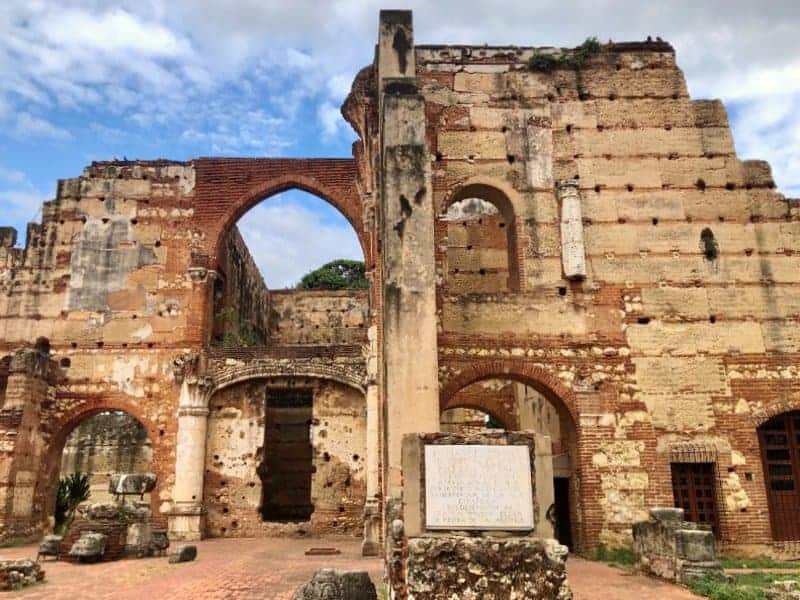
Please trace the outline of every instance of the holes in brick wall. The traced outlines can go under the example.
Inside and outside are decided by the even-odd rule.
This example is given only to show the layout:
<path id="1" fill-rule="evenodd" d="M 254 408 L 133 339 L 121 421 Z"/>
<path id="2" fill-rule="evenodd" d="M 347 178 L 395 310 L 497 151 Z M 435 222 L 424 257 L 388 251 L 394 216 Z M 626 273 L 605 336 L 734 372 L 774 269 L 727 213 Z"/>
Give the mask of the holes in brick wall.
<path id="1" fill-rule="evenodd" d="M 706 187 L 706 183 L 703 178 L 698 178 L 696 182 L 695 181 L 695 186 L 698 190 L 703 191 L 705 191 Z"/>
<path id="2" fill-rule="evenodd" d="M 602 125 L 597 125 L 596 128 L 598 132 L 602 132 L 604 130 L 604 126 Z"/>
<path id="3" fill-rule="evenodd" d="M 731 191 L 735 191 L 736 188 L 736 184 L 732 182 L 727 182 L 725 188 L 726 186 L 726 190 Z"/>
<path id="4" fill-rule="evenodd" d="M 679 95 L 678 93 L 674 93 L 672 96 L 673 101 L 674 100 L 678 100 L 679 99 Z"/>
<path id="5" fill-rule="evenodd" d="M 571 133 L 573 129 L 573 125 L 571 124 L 567 124 L 566 127 L 566 131 L 567 133 Z"/>
<path id="6" fill-rule="evenodd" d="M 617 99 L 617 95 L 614 93 L 610 93 L 612 94 L 609 94 L 608 98 L 610 101 L 614 101 Z"/>
<path id="7" fill-rule="evenodd" d="M 443 154 L 440 152 L 436 152 L 435 155 L 435 162 L 442 162 L 443 158 Z"/>
<path id="8" fill-rule="evenodd" d="M 102 341 L 97 341 L 96 344 L 97 348 L 103 348 L 104 346 L 104 342 Z"/>
<path id="9" fill-rule="evenodd" d="M 353 461 L 358 461 L 360 458 L 361 457 L 357 454 L 354 454 L 352 457 Z"/>
<path id="10" fill-rule="evenodd" d="M 598 184 L 594 186 L 594 191 L 599 194 L 601 191 L 601 186 Z"/>
<path id="11" fill-rule="evenodd" d="M 324 452 L 323 455 L 323 460 L 326 462 L 330 462 L 331 458 L 330 454 L 328 452 Z"/>
<path id="12" fill-rule="evenodd" d="M 641 317 L 637 319 L 637 323 L 642 325 L 646 325 L 650 323 L 651 319 L 648 317 Z"/>
<path id="13" fill-rule="evenodd" d="M 506 126 L 502 126 L 501 128 L 501 132 L 506 133 L 508 131 L 508 127 Z"/>
<path id="14" fill-rule="evenodd" d="M 516 159 L 514 155 L 510 155 L 510 154 L 506 157 L 509 164 L 513 164 L 514 163 Z"/>
<path id="15" fill-rule="evenodd" d="M 710 262 L 717 260 L 719 253 L 719 247 L 712 231 L 710 228 L 704 228 L 701 233 L 700 242 L 701 250 L 706 260 Z"/>
<path id="16" fill-rule="evenodd" d="M 479 269 L 479 273 L 481 276 L 485 276 L 486 274 L 486 270 L 485 268 L 481 268 Z"/>
<path id="17" fill-rule="evenodd" d="M 715 324 L 717 320 L 716 316 L 714 315 L 710 315 L 709 320 L 709 321 L 711 324 Z"/>
<path id="18" fill-rule="evenodd" d="M 652 218 L 652 224 L 653 226 L 657 226 L 659 223 L 659 219 L 657 218 Z"/>
<path id="19" fill-rule="evenodd" d="M 619 71 L 622 69 L 622 65 L 620 64 L 616 64 L 615 67 L 616 70 Z"/>
<path id="20" fill-rule="evenodd" d="M 73 349 L 76 349 L 78 346 L 79 345 L 75 342 L 71 342 L 71 344 L 70 344 Z"/>
<path id="21" fill-rule="evenodd" d="M 628 192 L 632 192 L 634 190 L 634 186 L 632 184 L 628 184 L 626 187 L 626 188 Z"/>
<path id="22" fill-rule="evenodd" d="M 130 223 L 135 226 L 136 225 L 138 224 L 138 220 L 136 219 L 131 219 Z"/>
<path id="23" fill-rule="evenodd" d="M 154 246 L 157 248 L 162 246 L 160 245 L 162 245 L 160 240 L 156 240 L 154 244 Z"/>
<path id="24" fill-rule="evenodd" d="M 61 359 L 59 363 L 62 368 L 69 368 L 71 365 L 71 361 L 69 358 L 65 357 Z"/>
<path id="25" fill-rule="evenodd" d="M 558 288 L 558 294 L 561 296 L 566 296 L 567 294 L 567 288 L 562 286 Z"/>
<path id="26" fill-rule="evenodd" d="M 671 124 L 666 124 L 665 123 L 664 128 L 667 131 L 671 131 L 673 127 L 672 126 Z"/>

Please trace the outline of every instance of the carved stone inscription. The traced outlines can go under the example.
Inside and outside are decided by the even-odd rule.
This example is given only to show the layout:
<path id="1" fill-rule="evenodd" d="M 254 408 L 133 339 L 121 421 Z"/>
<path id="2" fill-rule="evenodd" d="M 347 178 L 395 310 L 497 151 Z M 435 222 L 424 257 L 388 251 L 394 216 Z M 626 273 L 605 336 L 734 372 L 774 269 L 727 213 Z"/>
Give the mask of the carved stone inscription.
<path id="1" fill-rule="evenodd" d="M 470 530 L 534 530 L 532 481 L 529 448 L 524 446 L 450 445 L 425 445 L 425 509 L 426 525 L 427 529 Z"/>

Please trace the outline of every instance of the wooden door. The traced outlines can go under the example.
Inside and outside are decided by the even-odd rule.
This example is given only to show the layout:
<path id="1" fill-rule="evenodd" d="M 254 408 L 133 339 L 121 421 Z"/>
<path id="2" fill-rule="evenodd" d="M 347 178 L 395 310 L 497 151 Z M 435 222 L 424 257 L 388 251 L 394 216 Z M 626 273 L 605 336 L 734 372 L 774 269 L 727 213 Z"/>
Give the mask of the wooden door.
<path id="1" fill-rule="evenodd" d="M 710 525 L 716 537 L 718 534 L 718 524 L 716 502 L 715 470 L 713 463 L 672 463 L 671 467 L 674 499 L 676 507 L 684 509 L 685 519 L 696 523 Z"/>
<path id="2" fill-rule="evenodd" d="M 774 417 L 758 429 L 773 537 L 780 541 L 800 539 L 800 476 L 800 411 L 795 411 Z"/>

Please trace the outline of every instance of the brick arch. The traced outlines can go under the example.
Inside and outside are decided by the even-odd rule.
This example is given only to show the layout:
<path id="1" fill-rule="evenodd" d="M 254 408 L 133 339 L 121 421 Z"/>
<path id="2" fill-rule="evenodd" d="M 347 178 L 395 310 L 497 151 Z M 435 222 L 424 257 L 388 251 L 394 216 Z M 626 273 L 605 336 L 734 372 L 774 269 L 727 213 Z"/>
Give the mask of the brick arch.
<path id="1" fill-rule="evenodd" d="M 795 411 L 800 411 L 800 394 L 795 394 L 780 399 L 765 406 L 761 409 L 750 414 L 748 418 L 753 427 L 757 429 L 771 419 L 785 413 Z"/>
<path id="2" fill-rule="evenodd" d="M 329 203 L 343 215 L 355 230 L 367 263 L 371 264 L 368 235 L 363 225 L 363 209 L 357 181 L 357 168 L 353 159 L 200 159 L 194 162 L 196 174 L 194 223 L 204 230 L 206 251 L 212 265 L 216 262 L 224 236 L 229 230 L 246 212 L 265 199 L 291 189 L 298 189 L 314 195 Z"/>
<path id="3" fill-rule="evenodd" d="M 161 438 L 158 425 L 146 417 L 140 405 L 135 402 L 122 397 L 103 397 L 89 399 L 68 410 L 57 419 L 49 424 L 49 428 L 52 433 L 40 463 L 35 494 L 38 506 L 42 508 L 41 522 L 44 523 L 55 511 L 55 493 L 61 465 L 61 457 L 68 437 L 81 422 L 104 411 L 123 411 L 137 419 L 147 432 L 153 452 L 152 467 L 156 466 L 158 456 L 164 451 L 159 443 Z M 166 473 L 151 469 L 159 476 L 155 488 L 150 496 L 152 521 L 162 524 L 158 511 L 160 500 L 160 489 Z"/>
<path id="4" fill-rule="evenodd" d="M 522 362 L 497 360 L 473 361 L 459 369 L 458 373 L 446 380 L 440 388 L 440 411 L 449 408 L 457 392 L 471 384 L 484 380 L 493 378 L 514 380 L 534 388 L 546 398 L 560 413 L 569 418 L 574 430 L 578 432 L 577 421 L 577 401 L 572 391 L 568 388 L 557 378 L 541 367 Z"/>

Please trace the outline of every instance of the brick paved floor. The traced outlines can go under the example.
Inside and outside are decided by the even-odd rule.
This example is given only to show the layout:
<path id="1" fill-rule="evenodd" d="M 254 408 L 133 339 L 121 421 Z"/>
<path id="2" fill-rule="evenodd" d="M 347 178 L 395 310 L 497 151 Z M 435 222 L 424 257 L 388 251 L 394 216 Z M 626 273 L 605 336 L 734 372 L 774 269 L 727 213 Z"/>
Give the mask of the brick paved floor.
<path id="1" fill-rule="evenodd" d="M 62 562 L 45 562 L 46 583 L 9 595 L 14 598 L 60 600 L 108 599 L 119 600 L 151 600 L 230 599 L 291 600 L 294 590 L 321 567 L 368 570 L 376 583 L 382 580 L 382 563 L 376 559 L 365 559 L 359 556 L 360 543 L 351 538 L 307 539 L 262 538 L 258 539 L 220 539 L 199 541 L 197 561 L 172 566 L 165 558 L 129 560 L 91 565 L 78 565 Z M 576 600 L 687 600 L 697 598 L 682 588 L 628 573 L 603 564 L 570 557 L 568 564 L 569 578 Z M 7 558 L 35 557 L 36 548 L 28 547 L 0 549 L 0 556 Z M 303 553 L 312 546 L 336 547 L 342 551 L 342 555 L 307 557 Z"/>

